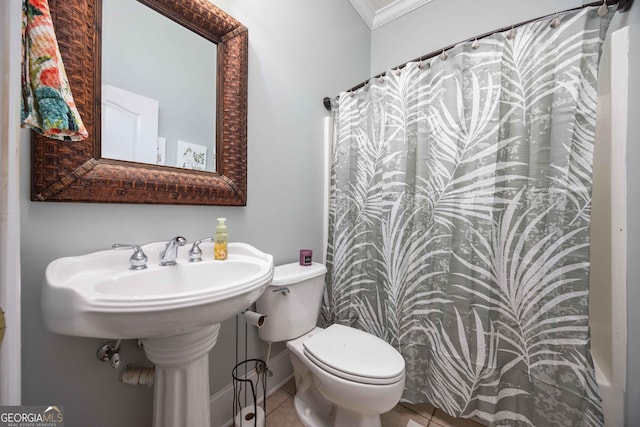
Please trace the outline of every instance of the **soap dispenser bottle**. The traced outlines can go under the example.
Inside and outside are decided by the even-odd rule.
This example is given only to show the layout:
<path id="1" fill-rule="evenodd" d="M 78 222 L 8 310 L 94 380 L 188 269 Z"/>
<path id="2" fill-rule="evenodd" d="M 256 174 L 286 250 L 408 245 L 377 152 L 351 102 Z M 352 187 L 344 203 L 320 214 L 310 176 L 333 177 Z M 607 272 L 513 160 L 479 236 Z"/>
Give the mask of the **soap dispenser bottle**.
<path id="1" fill-rule="evenodd" d="M 226 223 L 225 225 L 226 218 L 217 218 L 218 224 L 216 229 L 214 247 L 214 260 L 226 260 L 228 255 L 227 244 L 228 236 Z"/>

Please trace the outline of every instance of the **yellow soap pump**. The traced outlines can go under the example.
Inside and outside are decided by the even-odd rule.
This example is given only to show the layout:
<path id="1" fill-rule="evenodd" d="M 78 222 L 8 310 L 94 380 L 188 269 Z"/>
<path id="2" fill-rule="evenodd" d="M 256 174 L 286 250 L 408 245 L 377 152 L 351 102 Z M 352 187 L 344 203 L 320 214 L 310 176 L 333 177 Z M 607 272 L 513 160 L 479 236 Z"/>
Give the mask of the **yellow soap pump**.
<path id="1" fill-rule="evenodd" d="M 228 255 L 227 243 L 228 239 L 227 228 L 226 223 L 225 225 L 226 218 L 217 218 L 218 224 L 216 229 L 214 247 L 214 260 L 226 260 Z"/>

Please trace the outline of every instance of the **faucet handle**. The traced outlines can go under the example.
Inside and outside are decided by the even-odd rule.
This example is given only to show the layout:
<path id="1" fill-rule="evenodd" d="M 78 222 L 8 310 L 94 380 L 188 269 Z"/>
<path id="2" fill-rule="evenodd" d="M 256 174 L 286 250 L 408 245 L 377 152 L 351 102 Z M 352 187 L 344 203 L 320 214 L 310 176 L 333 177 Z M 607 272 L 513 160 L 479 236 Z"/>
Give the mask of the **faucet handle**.
<path id="1" fill-rule="evenodd" d="M 209 242 L 213 241 L 213 237 L 209 237 L 204 239 L 198 240 L 194 242 L 189 252 L 189 262 L 198 262 L 202 261 L 202 252 L 199 246 L 201 243 L 205 242 Z"/>
<path id="2" fill-rule="evenodd" d="M 133 244 L 121 244 L 117 243 L 112 245 L 112 249 L 133 249 L 134 251 L 129 260 L 130 264 L 129 270 L 141 270 L 147 268 L 147 257 L 140 246 Z"/>

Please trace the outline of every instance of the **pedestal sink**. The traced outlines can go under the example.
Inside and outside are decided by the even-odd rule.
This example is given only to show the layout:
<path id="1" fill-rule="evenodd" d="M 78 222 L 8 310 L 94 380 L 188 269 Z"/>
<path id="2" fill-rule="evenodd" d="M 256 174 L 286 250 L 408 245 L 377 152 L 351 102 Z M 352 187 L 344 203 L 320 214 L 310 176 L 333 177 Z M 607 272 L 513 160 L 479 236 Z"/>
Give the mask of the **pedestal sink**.
<path id="1" fill-rule="evenodd" d="M 202 243 L 201 248 L 205 255 L 203 261 L 191 263 L 188 258 L 188 245 L 179 249 L 177 266 L 158 266 L 159 254 L 165 247 L 164 241 L 141 246 L 148 258 L 148 268 L 136 271 L 129 270 L 129 252 L 112 250 L 102 251 L 74 257 L 60 258 L 50 263 L 46 270 L 42 296 L 42 308 L 46 329 L 59 334 L 84 337 L 115 339 L 141 338 L 148 358 L 156 365 L 155 378 L 153 427 L 173 426 L 208 427 L 210 422 L 209 405 L 209 371 L 208 354 L 216 342 L 221 322 L 232 317 L 248 307 L 260 296 L 273 277 L 273 257 L 249 245 L 241 243 L 230 243 L 228 260 L 213 261 L 213 244 Z"/>

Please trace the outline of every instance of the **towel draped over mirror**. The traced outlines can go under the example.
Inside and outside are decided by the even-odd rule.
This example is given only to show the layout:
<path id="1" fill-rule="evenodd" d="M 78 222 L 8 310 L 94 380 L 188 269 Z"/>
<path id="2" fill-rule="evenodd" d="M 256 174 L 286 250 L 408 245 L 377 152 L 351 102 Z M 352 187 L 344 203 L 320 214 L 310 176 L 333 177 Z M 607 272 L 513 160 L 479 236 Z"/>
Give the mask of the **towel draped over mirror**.
<path id="1" fill-rule="evenodd" d="M 22 76 L 21 121 L 22 127 L 28 127 L 41 134 L 50 138 L 71 141 L 85 140 L 89 136 L 76 107 L 65 71 L 54 30 L 47 0 L 23 0 L 22 29 Z"/>

